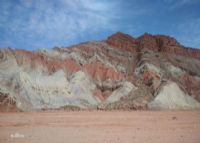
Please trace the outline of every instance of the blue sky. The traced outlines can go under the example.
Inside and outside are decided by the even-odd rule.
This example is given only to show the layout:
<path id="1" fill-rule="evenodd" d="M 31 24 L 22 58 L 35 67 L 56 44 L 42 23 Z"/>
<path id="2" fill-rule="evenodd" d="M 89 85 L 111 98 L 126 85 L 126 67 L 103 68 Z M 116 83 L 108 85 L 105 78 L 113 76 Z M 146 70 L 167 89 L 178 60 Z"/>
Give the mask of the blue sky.
<path id="1" fill-rule="evenodd" d="M 93 40 L 103 40 L 113 33 L 119 31 L 130 34 L 135 37 L 137 37 L 146 32 L 154 34 L 164 34 L 173 36 L 181 43 L 187 46 L 198 48 L 200 48 L 200 0 L 0 0 L 0 47 L 25 48 L 23 49 L 34 50 L 40 48 L 51 48 L 55 46 L 68 46 L 73 44 L 77 44 L 81 42 Z"/>

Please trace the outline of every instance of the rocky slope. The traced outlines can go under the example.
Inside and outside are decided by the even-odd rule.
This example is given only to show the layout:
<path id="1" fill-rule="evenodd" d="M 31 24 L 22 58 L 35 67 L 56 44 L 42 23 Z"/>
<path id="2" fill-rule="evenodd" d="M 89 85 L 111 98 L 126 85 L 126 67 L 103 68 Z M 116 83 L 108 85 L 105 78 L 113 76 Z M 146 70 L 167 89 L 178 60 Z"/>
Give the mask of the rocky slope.
<path id="1" fill-rule="evenodd" d="M 64 108 L 76 107 L 84 109 L 90 108 L 95 109 L 162 109 L 166 110 L 170 109 L 200 109 L 200 50 L 185 47 L 179 43 L 172 37 L 161 35 L 152 35 L 147 33 L 137 38 L 119 32 L 110 36 L 107 40 L 101 41 L 96 41 L 88 42 L 66 48 L 56 47 L 52 49 L 42 49 L 32 52 L 24 50 L 6 48 L 0 50 L 0 107 L 8 103 L 15 103 L 14 106 L 23 111 L 30 111 L 34 110 Z"/>

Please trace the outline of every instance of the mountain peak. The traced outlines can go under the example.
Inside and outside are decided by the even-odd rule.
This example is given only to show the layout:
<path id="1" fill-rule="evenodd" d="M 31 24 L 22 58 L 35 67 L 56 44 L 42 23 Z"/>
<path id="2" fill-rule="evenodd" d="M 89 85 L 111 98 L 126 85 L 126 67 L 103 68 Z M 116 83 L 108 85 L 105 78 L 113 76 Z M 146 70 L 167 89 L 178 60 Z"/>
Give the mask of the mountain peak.
<path id="1" fill-rule="evenodd" d="M 115 33 L 109 37 L 108 38 L 106 41 L 107 43 L 111 45 L 119 48 L 122 49 L 130 51 L 134 51 L 135 49 L 132 47 L 136 47 L 136 39 L 130 35 L 122 33 L 123 32 L 119 32 Z"/>
<path id="2" fill-rule="evenodd" d="M 128 34 L 126 34 L 122 32 L 117 32 L 113 34 L 109 37 L 107 38 L 117 38 L 130 39 L 135 39 L 135 38 Z"/>

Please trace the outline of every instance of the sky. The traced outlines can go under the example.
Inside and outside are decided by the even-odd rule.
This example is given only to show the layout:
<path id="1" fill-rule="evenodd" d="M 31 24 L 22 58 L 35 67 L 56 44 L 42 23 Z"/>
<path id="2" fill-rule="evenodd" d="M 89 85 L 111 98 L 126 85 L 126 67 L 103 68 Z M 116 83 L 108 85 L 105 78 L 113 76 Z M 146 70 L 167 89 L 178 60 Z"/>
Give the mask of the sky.
<path id="1" fill-rule="evenodd" d="M 15 48 L 20 48 L 30 50 L 35 50 L 41 48 L 51 48 L 57 46 L 65 47 L 87 41 L 97 40 L 101 40 L 105 39 L 109 36 L 118 31 L 132 35 L 133 37 L 137 37 L 145 33 L 170 35 L 170 36 L 174 37 L 182 44 L 189 47 L 200 48 L 200 0 L 0 0 L 0 48 L 10 47 Z"/>

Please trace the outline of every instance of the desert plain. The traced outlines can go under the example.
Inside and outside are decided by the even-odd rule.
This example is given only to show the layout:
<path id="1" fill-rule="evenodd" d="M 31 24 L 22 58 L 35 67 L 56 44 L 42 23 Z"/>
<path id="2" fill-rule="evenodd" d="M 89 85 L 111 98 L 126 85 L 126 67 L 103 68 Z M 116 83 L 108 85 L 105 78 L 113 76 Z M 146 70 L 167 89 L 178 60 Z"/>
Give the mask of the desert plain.
<path id="1" fill-rule="evenodd" d="M 0 143 L 48 143 L 52 142 L 57 143 L 200 143 L 200 111 L 46 111 L 44 112 L 10 112 L 0 113 Z"/>

